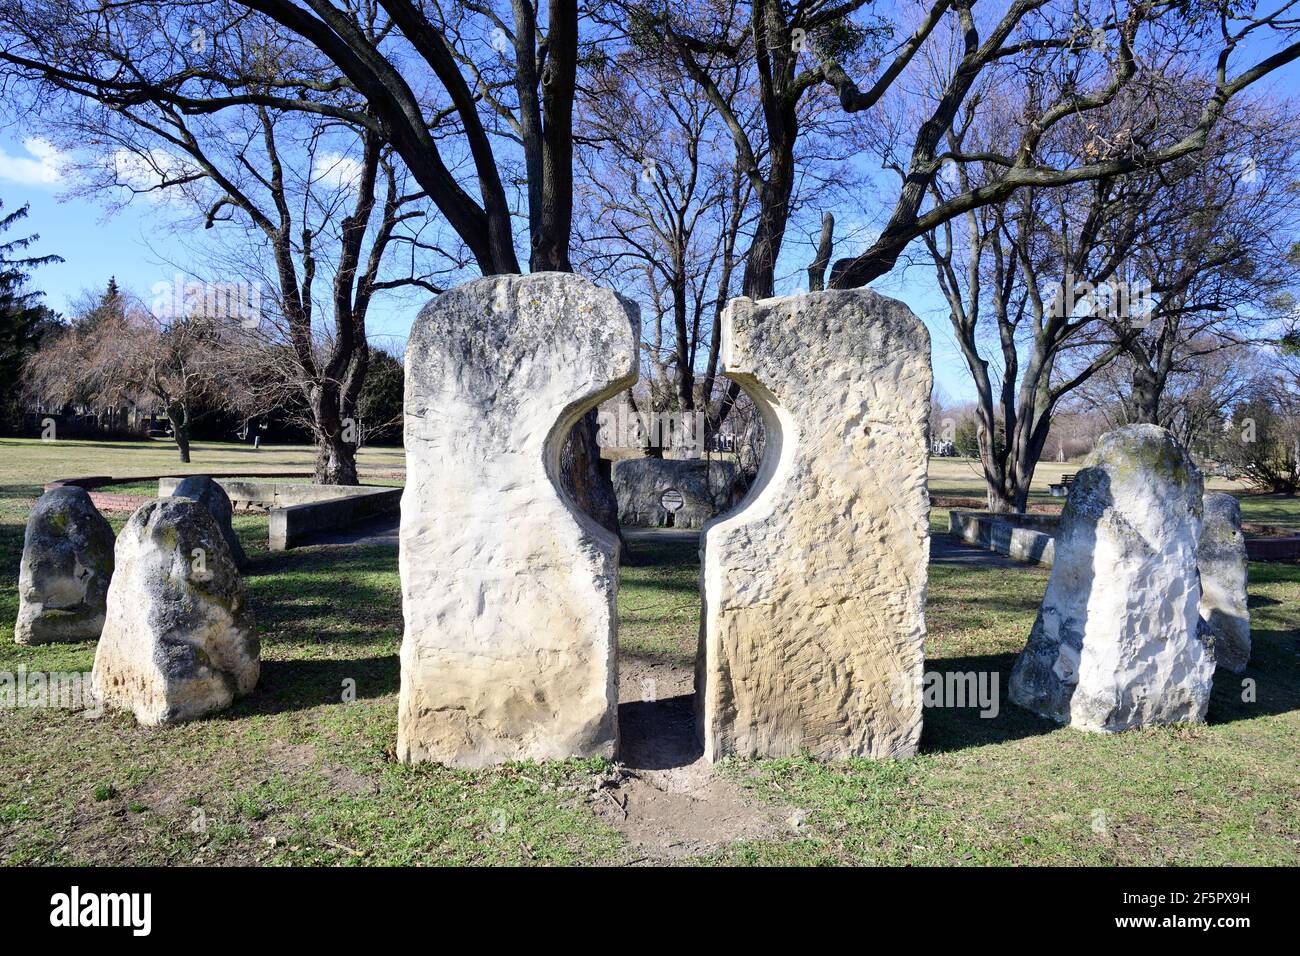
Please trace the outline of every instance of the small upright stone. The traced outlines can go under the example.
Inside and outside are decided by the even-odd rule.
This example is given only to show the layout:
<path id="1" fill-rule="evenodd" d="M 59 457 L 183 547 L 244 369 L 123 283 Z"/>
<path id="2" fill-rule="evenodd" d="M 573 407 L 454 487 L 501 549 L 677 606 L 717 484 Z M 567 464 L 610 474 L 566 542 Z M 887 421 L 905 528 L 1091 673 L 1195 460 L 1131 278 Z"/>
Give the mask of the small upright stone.
<path id="1" fill-rule="evenodd" d="M 219 483 L 207 476 L 190 476 L 181 481 L 172 492 L 172 497 L 183 497 L 197 501 L 205 507 L 215 520 L 237 566 L 241 571 L 247 567 L 247 558 L 238 537 L 234 532 L 232 526 L 233 508 L 229 497 Z"/>
<path id="2" fill-rule="evenodd" d="M 107 593 L 114 568 L 114 534 L 108 522 L 97 510 L 88 493 L 78 486 L 60 486 L 45 493 L 36 501 L 27 521 L 19 578 L 19 610 L 14 630 L 15 642 L 28 645 L 98 639 L 104 623 Z"/>
<path id="3" fill-rule="evenodd" d="M 1071 485 L 1055 541 L 1055 559 L 1042 605 L 1027 644 L 1013 668 L 1008 693 L 1013 702 L 1045 717 L 1086 730 L 1112 732 L 1156 724 L 1203 721 L 1215 666 L 1211 650 L 1199 634 L 1197 551 L 1201 529 L 1202 475 L 1169 431 L 1146 424 L 1125 426 L 1105 434 Z"/>
<path id="4" fill-rule="evenodd" d="M 1250 620 L 1247 601 L 1247 551 L 1241 524 L 1240 504 L 1231 494 L 1212 492 L 1204 495 L 1203 520 L 1197 559 L 1201 582 L 1200 617 L 1211 641 L 1217 666 L 1234 673 L 1244 673 L 1251 653 Z"/>
<path id="5" fill-rule="evenodd" d="M 408 476 L 402 499 L 399 558 L 405 627 L 402 645 L 397 752 L 403 762 L 434 761 L 466 769 L 511 760 L 614 756 L 617 744 L 617 628 L 618 539 L 561 496 L 560 453 L 571 428 L 585 410 L 636 382 L 639 321 L 636 306 L 574 274 L 536 273 L 476 279 L 442 294 L 422 310 L 409 336 L 405 376 L 404 429 Z"/>
<path id="6" fill-rule="evenodd" d="M 111 707 L 132 710 L 140 724 L 155 725 L 185 721 L 228 707 L 235 698 L 252 692 L 260 674 L 260 647 L 244 586 L 215 520 L 203 506 L 189 498 L 169 497 L 146 503 L 131 516 L 117 541 L 115 574 L 108 596 L 107 617 L 94 662 L 93 680 L 97 694 Z"/>
<path id="7" fill-rule="evenodd" d="M 699 733 L 706 758 L 811 755 L 822 758 L 899 757 L 915 754 L 922 727 L 921 695 L 929 530 L 926 431 L 932 382 L 929 339 L 925 326 L 904 304 L 868 290 L 822 292 L 756 301 L 733 299 L 723 316 L 722 359 L 725 374 L 742 385 L 762 412 L 767 448 L 756 480 L 740 510 L 706 524 L 702 542 L 703 621 L 695 681 Z"/>

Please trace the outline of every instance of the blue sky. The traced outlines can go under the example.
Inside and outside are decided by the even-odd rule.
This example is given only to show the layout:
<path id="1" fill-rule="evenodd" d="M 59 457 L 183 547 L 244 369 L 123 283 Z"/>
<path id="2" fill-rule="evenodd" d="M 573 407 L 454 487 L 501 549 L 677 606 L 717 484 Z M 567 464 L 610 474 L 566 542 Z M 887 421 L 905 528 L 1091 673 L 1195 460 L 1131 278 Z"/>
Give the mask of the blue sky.
<path id="1" fill-rule="evenodd" d="M 29 218 L 12 232 L 39 233 L 41 240 L 35 252 L 58 254 L 66 262 L 44 267 L 35 276 L 34 285 L 45 292 L 49 306 L 64 313 L 86 288 L 101 289 L 113 275 L 120 285 L 149 300 L 148 292 L 157 282 L 171 283 L 194 253 L 166 229 L 169 211 L 153 199 L 137 198 L 123 208 L 108 213 L 105 207 L 83 197 L 67 198 L 64 184 L 41 181 L 42 172 L 25 144 L 40 136 L 40 129 L 0 129 L 0 198 L 6 212 L 29 203 Z M 391 295 L 377 299 L 370 320 L 372 338 L 402 343 L 420 306 L 395 300 Z"/>

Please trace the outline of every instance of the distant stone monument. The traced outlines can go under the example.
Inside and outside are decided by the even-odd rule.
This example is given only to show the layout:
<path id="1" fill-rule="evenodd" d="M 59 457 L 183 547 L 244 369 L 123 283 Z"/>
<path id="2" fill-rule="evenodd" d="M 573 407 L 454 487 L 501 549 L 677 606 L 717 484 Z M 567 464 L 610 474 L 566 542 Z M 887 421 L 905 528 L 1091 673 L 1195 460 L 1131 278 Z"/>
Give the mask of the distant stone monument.
<path id="1" fill-rule="evenodd" d="M 1247 589 L 1247 551 L 1241 524 L 1240 504 L 1231 494 L 1212 492 L 1204 495 L 1202 528 L 1197 557 L 1201 588 L 1199 615 L 1212 643 L 1217 666 L 1238 674 L 1245 671 L 1251 653 L 1251 639 Z"/>
<path id="2" fill-rule="evenodd" d="M 114 534 L 107 520 L 99 513 L 86 490 L 73 486 L 59 486 L 45 493 L 35 502 L 27 522 L 19 576 L 19 609 L 14 630 L 15 642 L 30 645 L 98 639 L 103 628 L 107 595 L 114 568 Z"/>
<path id="3" fill-rule="evenodd" d="M 233 509 L 230 498 L 220 484 L 207 476 L 189 476 L 180 482 L 172 492 L 172 497 L 185 497 L 197 501 L 205 507 L 217 523 L 223 537 L 237 566 L 241 571 L 247 567 L 248 561 L 241 543 L 232 526 Z"/>
<path id="4" fill-rule="evenodd" d="M 1204 720 L 1215 666 L 1211 649 L 1198 633 L 1200 589 L 1196 558 L 1201 531 L 1202 476 L 1171 433 L 1154 425 L 1129 425 L 1105 434 L 1076 476 L 1065 504 L 1055 542 L 1055 557 L 1044 599 L 1027 645 L 1012 668 L 1008 696 L 1014 702 L 1045 717 L 1086 730 L 1110 733 L 1147 725 Z"/>
<path id="5" fill-rule="evenodd" d="M 116 570 L 108 595 L 107 617 L 96 655 L 92 679 L 97 693 L 108 706 L 132 711 L 141 725 L 160 725 L 188 720 L 228 707 L 235 698 L 253 691 L 260 671 L 260 647 L 244 586 L 217 524 L 205 507 L 189 498 L 169 497 L 146 503 L 131 516 L 117 541 Z"/>
<path id="6" fill-rule="evenodd" d="M 925 600 L 928 562 L 927 423 L 932 380 L 928 332 L 906 305 L 866 289 L 730 302 L 722 320 L 723 371 L 742 385 L 762 413 L 767 447 L 757 480 L 736 512 L 706 524 L 702 542 L 704 615 L 696 678 L 698 727 L 706 758 L 791 755 L 807 751 L 818 757 L 893 757 L 914 754 L 920 735 Z"/>
<path id="7" fill-rule="evenodd" d="M 711 518 L 734 507 L 740 497 L 735 492 L 738 469 L 733 461 L 708 459 L 667 459 L 646 457 L 625 459 L 614 463 L 612 470 L 614 490 L 618 503 L 620 525 L 624 527 L 655 527 L 700 528 Z"/>
<path id="8" fill-rule="evenodd" d="M 503 761 L 615 755 L 617 743 L 617 539 L 560 495 L 560 451 L 572 426 L 586 410 L 636 382 L 640 323 L 636 306 L 574 274 L 540 273 L 479 279 L 446 292 L 424 308 L 411 331 L 406 356 L 405 429 L 407 480 L 403 496 L 399 555 L 405 627 L 402 649 L 397 755 L 405 762 L 431 760 L 458 767 L 479 767 Z"/>

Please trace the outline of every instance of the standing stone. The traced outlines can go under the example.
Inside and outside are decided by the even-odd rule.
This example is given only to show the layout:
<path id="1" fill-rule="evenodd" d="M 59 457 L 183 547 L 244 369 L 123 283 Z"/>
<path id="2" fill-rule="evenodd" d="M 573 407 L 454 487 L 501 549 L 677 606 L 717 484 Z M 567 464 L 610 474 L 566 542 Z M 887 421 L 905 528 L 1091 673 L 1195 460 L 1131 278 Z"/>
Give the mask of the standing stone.
<path id="1" fill-rule="evenodd" d="M 423 309 L 411 332 L 406 358 L 405 435 L 407 482 L 403 493 L 399 556 L 405 623 L 402 651 L 397 754 L 405 762 L 432 760 L 459 767 L 479 767 L 503 761 L 615 755 L 617 741 L 616 538 L 559 495 L 560 451 L 569 430 L 585 411 L 636 382 L 639 318 L 636 306 L 574 274 L 542 273 L 477 279 L 441 295 Z"/>
<path id="2" fill-rule="evenodd" d="M 615 462 L 612 471 L 613 484 L 619 508 L 619 522 L 622 527 L 651 527 L 700 528 L 711 518 L 734 507 L 741 495 L 737 494 L 738 470 L 734 462 L 716 459 L 687 459 L 633 458 Z"/>
<path id="3" fill-rule="evenodd" d="M 1010 700 L 1043 716 L 1087 730 L 1109 733 L 1149 725 L 1204 720 L 1215 665 L 1211 650 L 1198 635 L 1200 589 L 1196 552 L 1201 529 L 1202 475 L 1169 431 L 1146 424 L 1127 426 L 1104 434 L 1071 485 L 1055 541 L 1055 559 L 1042 605 L 1027 644 L 1013 668 L 1008 689 Z"/>
<path id="4" fill-rule="evenodd" d="M 1216 665 L 1234 673 L 1243 673 L 1249 660 L 1251 648 L 1250 620 L 1247 602 L 1247 551 L 1241 524 L 1240 506 L 1236 498 L 1230 494 L 1213 492 L 1204 496 L 1203 519 L 1197 559 L 1201 585 L 1199 614 L 1208 638 L 1212 642 Z"/>
<path id="5" fill-rule="evenodd" d="M 73 486 L 61 486 L 44 493 L 33 506 L 27 522 L 19 578 L 19 610 L 14 630 L 15 642 L 28 645 L 98 639 L 104 623 L 106 598 L 114 568 L 114 534 L 108 522 L 97 510 L 86 490 Z"/>
<path id="6" fill-rule="evenodd" d="M 215 520 L 237 566 L 241 571 L 247 567 L 247 557 L 232 526 L 233 510 L 231 500 L 220 484 L 208 476 L 190 476 L 181 481 L 172 492 L 172 497 L 184 497 L 197 501 L 205 507 Z"/>
<path id="7" fill-rule="evenodd" d="M 168 497 L 145 504 L 132 515 L 117 540 L 116 570 L 108 596 L 107 618 L 96 656 L 92 678 L 97 693 L 109 706 L 133 711 L 140 724 L 157 725 L 189 720 L 229 706 L 235 698 L 250 693 L 258 682 L 260 647 L 244 586 L 216 522 L 202 505 L 185 497 Z"/>
<path id="8" fill-rule="evenodd" d="M 823 292 L 757 301 L 733 299 L 723 317 L 721 359 L 727 376 L 740 383 L 761 411 L 767 448 L 756 481 L 737 511 L 706 524 L 702 539 L 704 612 L 696 678 L 698 727 L 706 758 L 793 755 L 805 750 L 819 757 L 893 757 L 914 754 L 920 735 L 925 600 L 928 562 L 927 425 L 931 379 L 929 333 L 905 305 L 868 290 Z"/>

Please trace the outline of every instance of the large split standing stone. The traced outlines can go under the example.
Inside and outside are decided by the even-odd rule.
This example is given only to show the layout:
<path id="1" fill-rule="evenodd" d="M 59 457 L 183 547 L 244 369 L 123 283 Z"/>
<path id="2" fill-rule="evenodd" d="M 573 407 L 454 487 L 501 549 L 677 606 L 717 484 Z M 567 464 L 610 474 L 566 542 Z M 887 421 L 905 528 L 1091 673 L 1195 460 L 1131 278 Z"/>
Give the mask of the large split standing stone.
<path id="1" fill-rule="evenodd" d="M 1055 541 L 1055 559 L 1042 605 L 1026 646 L 1012 669 L 1008 696 L 1014 702 L 1045 717 L 1090 731 L 1111 732 L 1155 724 L 1202 721 L 1207 707 L 1215 664 L 1211 649 L 1198 633 L 1200 589 L 1196 558 L 1201 529 L 1202 476 L 1171 433 L 1155 425 L 1130 425 L 1104 434 L 1072 484 Z"/>
<path id="2" fill-rule="evenodd" d="M 35 502 L 27 522 L 19 576 L 19 610 L 14 629 L 15 642 L 30 645 L 98 639 L 104 623 L 107 594 L 114 568 L 114 534 L 108 522 L 97 510 L 88 493 L 78 486 L 59 486 L 45 493 Z"/>
<path id="3" fill-rule="evenodd" d="M 1241 524 L 1240 504 L 1233 495 L 1213 492 L 1204 495 L 1202 528 L 1197 557 L 1201 586 L 1199 613 L 1212 645 L 1217 666 L 1234 673 L 1244 673 L 1250 657 L 1251 639 L 1247 589 L 1247 551 Z"/>
<path id="4" fill-rule="evenodd" d="M 260 646 L 244 587 L 219 528 L 206 508 L 189 498 L 169 497 L 146 503 L 132 515 L 117 540 L 115 574 L 108 595 L 107 617 L 92 672 L 95 690 L 108 706 L 133 711 L 140 724 L 155 725 L 185 721 L 228 707 L 236 697 L 247 695 L 256 687 L 260 668 Z"/>
<path id="5" fill-rule="evenodd" d="M 583 411 L 636 382 L 639 318 L 636 306 L 574 274 L 540 273 L 479 279 L 444 293 L 424 308 L 410 333 L 406 361 L 405 428 L 408 479 L 403 493 L 399 557 L 405 624 L 402 652 L 397 754 L 406 762 L 432 760 L 463 768 L 512 760 L 614 755 L 617 745 L 616 538 L 560 496 L 560 447 Z"/>
<path id="6" fill-rule="evenodd" d="M 180 482 L 172 492 L 171 497 L 184 497 L 197 501 L 205 507 L 215 520 L 237 566 L 241 571 L 247 567 L 247 558 L 241 543 L 232 526 L 233 510 L 231 500 L 219 483 L 207 476 L 189 476 Z"/>
<path id="7" fill-rule="evenodd" d="M 920 737 L 925 599 L 928 561 L 927 422 L 932 380 L 928 332 L 905 305 L 867 290 L 823 292 L 757 301 L 734 299 L 723 316 L 722 353 L 724 372 L 748 391 L 763 415 L 767 449 L 756 481 L 737 511 L 705 525 L 702 542 L 703 619 L 696 679 L 698 728 L 706 756 L 782 756 L 807 751 L 818 757 L 893 757 L 914 754 Z"/>

